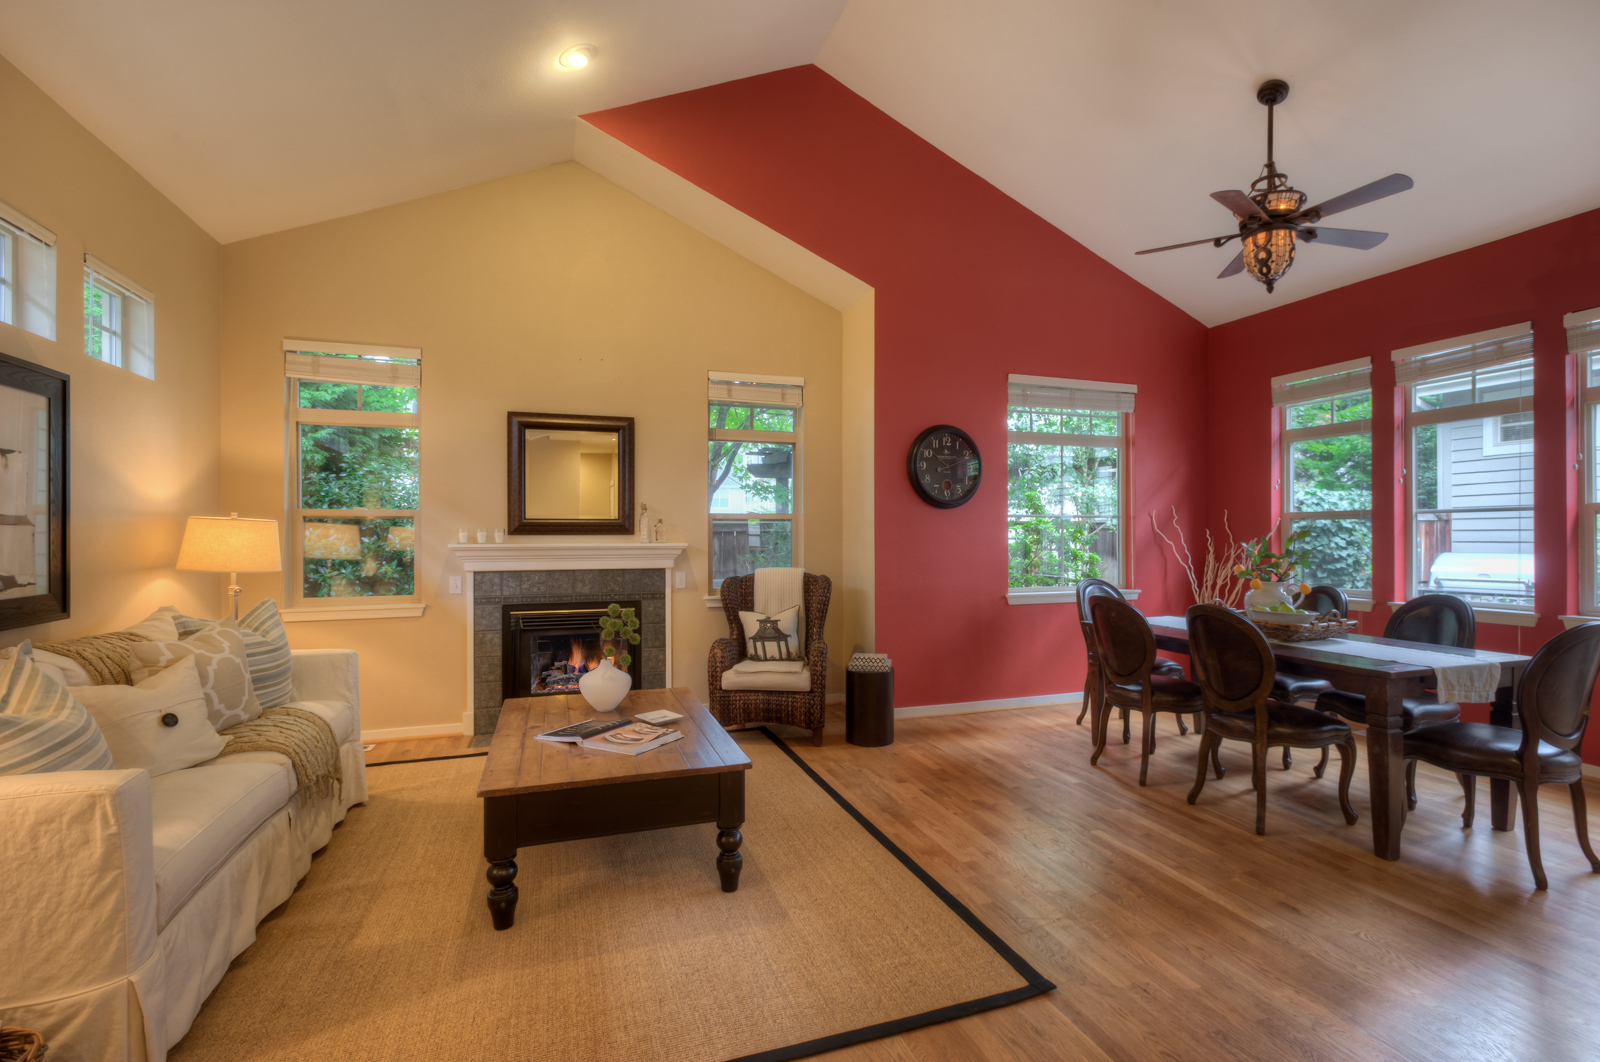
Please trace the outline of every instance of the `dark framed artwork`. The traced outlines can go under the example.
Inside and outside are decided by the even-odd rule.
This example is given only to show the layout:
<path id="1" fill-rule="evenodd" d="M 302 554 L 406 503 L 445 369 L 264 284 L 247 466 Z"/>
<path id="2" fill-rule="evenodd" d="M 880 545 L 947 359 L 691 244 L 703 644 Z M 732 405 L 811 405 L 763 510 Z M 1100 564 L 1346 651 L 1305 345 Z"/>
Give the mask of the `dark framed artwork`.
<path id="1" fill-rule="evenodd" d="M 0 352 L 0 629 L 25 627 L 69 618 L 68 543 L 68 376 Z"/>
<path id="2" fill-rule="evenodd" d="M 512 412 L 508 413 L 508 534 L 628 534 L 634 530 L 634 418 Z"/>

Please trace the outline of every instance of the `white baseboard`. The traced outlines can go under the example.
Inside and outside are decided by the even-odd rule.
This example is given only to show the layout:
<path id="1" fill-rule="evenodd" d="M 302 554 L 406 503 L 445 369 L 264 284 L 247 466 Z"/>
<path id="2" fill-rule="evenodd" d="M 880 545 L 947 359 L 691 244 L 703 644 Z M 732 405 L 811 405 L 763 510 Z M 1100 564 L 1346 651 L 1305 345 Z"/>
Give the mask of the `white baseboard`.
<path id="1" fill-rule="evenodd" d="M 1581 765 L 1583 776 L 1590 777 L 1600 778 L 1600 765 L 1585 763 Z"/>
<path id="2" fill-rule="evenodd" d="M 894 712 L 895 718 L 907 718 L 958 714 L 1015 709 L 1061 704 L 1079 704 L 1082 699 L 1082 692 L 1073 692 L 1038 696 L 903 707 L 897 707 Z"/>
<path id="3" fill-rule="evenodd" d="M 463 736 L 471 737 L 475 735 L 475 713 L 472 711 L 465 711 L 462 717 L 461 732 Z"/>
<path id="4" fill-rule="evenodd" d="M 461 735 L 463 732 L 460 724 L 439 724 L 434 725 L 368 730 L 362 730 L 361 735 L 363 742 L 405 738 L 452 735 Z"/>

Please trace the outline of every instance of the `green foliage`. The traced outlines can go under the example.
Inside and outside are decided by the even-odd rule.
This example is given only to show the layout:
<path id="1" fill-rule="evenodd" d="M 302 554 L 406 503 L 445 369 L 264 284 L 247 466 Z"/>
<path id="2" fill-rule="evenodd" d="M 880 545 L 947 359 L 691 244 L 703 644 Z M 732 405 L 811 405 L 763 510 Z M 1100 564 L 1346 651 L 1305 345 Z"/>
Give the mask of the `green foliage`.
<path id="1" fill-rule="evenodd" d="M 603 654 L 614 661 L 615 666 L 626 670 L 632 663 L 632 655 L 626 651 L 625 646 L 640 644 L 641 639 L 637 631 L 640 625 L 634 609 L 621 607 L 615 603 L 608 605 L 607 614 L 599 620 L 602 634 Z M 618 646 L 624 647 L 620 652 Z"/>
<path id="2" fill-rule="evenodd" d="M 1112 575 L 1098 546 L 1104 531 L 1117 529 L 1118 497 L 1117 450 L 1113 447 L 1013 443 L 1008 446 L 1008 586 L 1017 587 L 1072 585 L 1084 579 Z M 1108 422 L 1114 432 L 1116 415 L 1053 410 L 1048 412 L 1011 410 L 1012 431 L 1044 430 L 1044 426 L 1076 434 L 1104 433 Z"/>
<path id="3" fill-rule="evenodd" d="M 1291 446 L 1289 480 L 1292 512 L 1342 512 L 1370 510 L 1372 475 L 1370 434 L 1360 433 L 1294 442 Z M 1349 589 L 1370 589 L 1371 582 L 1372 535 L 1370 518 L 1297 519 L 1294 526 L 1302 559 L 1295 574 L 1305 582 L 1331 585 Z M 1360 395 L 1289 408 L 1290 428 L 1370 419 L 1371 395 Z"/>
<path id="4" fill-rule="evenodd" d="M 1270 535 L 1264 535 L 1241 544 L 1241 565 L 1234 570 L 1238 577 L 1245 580 L 1255 579 L 1278 582 L 1301 577 L 1309 558 L 1304 543 L 1308 530 L 1301 528 L 1284 537 L 1282 553 L 1270 549 Z"/>
<path id="5" fill-rule="evenodd" d="M 318 524 L 357 524 L 360 528 L 360 559 L 341 560 L 306 557 L 303 563 L 303 597 L 407 596 L 414 594 L 414 549 L 410 546 L 413 521 L 410 517 L 366 520 L 344 520 L 322 517 L 307 520 Z M 403 549 L 391 544 L 390 528 L 402 529 L 399 539 Z"/>
<path id="6" fill-rule="evenodd" d="M 301 508 L 330 510 L 359 509 L 414 510 L 418 507 L 418 429 L 410 428 L 302 424 L 300 441 L 301 463 Z"/>
<path id="7" fill-rule="evenodd" d="M 766 464 L 781 465 L 787 459 L 792 474 L 794 444 L 775 442 L 746 442 L 710 440 L 708 444 L 708 502 L 730 477 L 749 499 L 746 511 L 764 513 L 792 513 L 794 500 L 793 477 L 756 476 L 750 466 Z M 717 429 L 790 432 L 795 431 L 795 410 L 788 408 L 749 407 L 712 404 L 709 413 L 710 427 Z"/>

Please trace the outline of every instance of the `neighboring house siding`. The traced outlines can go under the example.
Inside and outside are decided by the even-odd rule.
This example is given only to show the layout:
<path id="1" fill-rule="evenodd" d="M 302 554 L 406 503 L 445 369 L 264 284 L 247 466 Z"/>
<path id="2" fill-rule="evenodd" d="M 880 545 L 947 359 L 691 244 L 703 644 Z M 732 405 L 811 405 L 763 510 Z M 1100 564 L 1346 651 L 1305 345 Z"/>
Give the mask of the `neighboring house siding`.
<path id="1" fill-rule="evenodd" d="M 1509 444 L 1496 453 L 1484 454 L 1485 431 L 1494 431 L 1492 418 L 1441 426 L 1439 437 L 1441 471 L 1448 468 L 1448 474 L 1440 476 L 1440 504 L 1442 508 L 1482 506 L 1532 506 L 1531 484 L 1524 484 L 1521 469 L 1531 459 L 1531 447 L 1521 444 Z M 1531 533 L 1532 512 L 1520 514 L 1456 514 L 1451 521 L 1451 550 L 1458 553 L 1520 553 L 1519 539 L 1525 541 Z"/>

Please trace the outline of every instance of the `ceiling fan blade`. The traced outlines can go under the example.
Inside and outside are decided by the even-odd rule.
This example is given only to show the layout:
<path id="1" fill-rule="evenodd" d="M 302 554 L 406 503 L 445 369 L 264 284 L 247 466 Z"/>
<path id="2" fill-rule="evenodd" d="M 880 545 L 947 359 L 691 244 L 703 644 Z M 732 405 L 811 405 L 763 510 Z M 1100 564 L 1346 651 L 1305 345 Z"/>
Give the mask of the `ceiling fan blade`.
<path id="1" fill-rule="evenodd" d="M 1387 238 L 1387 233 L 1368 231 L 1331 228 L 1318 225 L 1305 227 L 1299 231 L 1301 241 L 1366 250 L 1376 247 Z M 1306 240 L 1306 229 L 1316 234 L 1315 240 Z"/>
<path id="2" fill-rule="evenodd" d="M 1255 216 L 1265 220 L 1270 220 L 1269 216 L 1257 204 L 1241 191 L 1235 190 L 1226 190 L 1211 193 L 1211 197 L 1240 218 Z"/>
<path id="3" fill-rule="evenodd" d="M 1229 234 L 1231 235 L 1193 241 L 1138 251 L 1135 255 L 1141 255 L 1203 244 L 1214 244 L 1222 240 L 1229 240 L 1237 238 L 1237 234 Z"/>
<path id="4" fill-rule="evenodd" d="M 1244 271 L 1244 261 L 1243 252 L 1241 249 L 1234 257 L 1224 269 L 1218 274 L 1217 279 L 1223 279 L 1237 274 Z"/>
<path id="5" fill-rule="evenodd" d="M 1312 215 L 1324 217 L 1368 203 L 1412 188 L 1415 184 L 1409 176 L 1396 173 L 1300 211 L 1292 220 Z"/>

